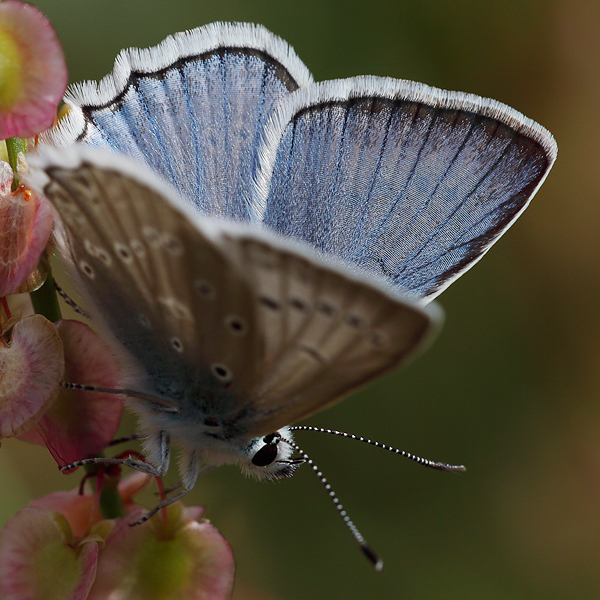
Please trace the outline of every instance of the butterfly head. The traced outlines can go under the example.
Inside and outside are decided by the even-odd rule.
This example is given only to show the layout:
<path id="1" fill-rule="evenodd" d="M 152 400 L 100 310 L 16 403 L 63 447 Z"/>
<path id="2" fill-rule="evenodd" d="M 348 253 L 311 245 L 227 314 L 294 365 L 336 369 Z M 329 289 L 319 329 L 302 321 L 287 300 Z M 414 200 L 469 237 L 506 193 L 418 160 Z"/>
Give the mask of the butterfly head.
<path id="1" fill-rule="evenodd" d="M 305 460 L 291 458 L 294 450 L 288 441 L 292 439 L 291 433 L 287 427 L 267 435 L 253 439 L 244 447 L 239 461 L 242 471 L 247 475 L 251 475 L 259 479 L 274 480 L 292 476 L 296 468 Z"/>

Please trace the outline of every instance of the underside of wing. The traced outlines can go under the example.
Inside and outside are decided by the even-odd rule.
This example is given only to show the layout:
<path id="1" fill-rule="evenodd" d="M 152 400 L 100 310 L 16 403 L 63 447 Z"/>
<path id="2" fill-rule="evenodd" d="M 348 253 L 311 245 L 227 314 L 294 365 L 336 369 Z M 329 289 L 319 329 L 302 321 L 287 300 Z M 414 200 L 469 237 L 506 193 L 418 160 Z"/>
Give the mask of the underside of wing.
<path id="1" fill-rule="evenodd" d="M 541 184 L 556 158 L 556 145 L 551 135 L 542 127 L 505 105 L 472 95 L 435 89 L 416 83 L 376 77 L 359 77 L 316 84 L 286 97 L 266 129 L 255 193 L 265 224 L 284 235 L 309 242 L 326 254 L 336 255 L 386 279 L 409 294 L 432 299 L 475 263 L 519 216 Z"/>
<path id="2" fill-rule="evenodd" d="M 263 342 L 256 320 L 249 286 L 227 259 L 211 237 L 210 227 L 198 225 L 199 217 L 165 185 L 150 173 L 126 159 L 88 148 L 76 147 L 45 154 L 36 183 L 57 208 L 66 231 L 61 250 L 72 262 L 84 296 L 99 324 L 120 343 L 143 369 L 144 378 L 128 383 L 134 390 L 169 399 L 179 408 L 178 418 L 191 424 L 200 417 L 211 419 L 232 411 L 244 398 L 243 391 L 253 386 L 263 351 Z"/>
<path id="3" fill-rule="evenodd" d="M 141 164 L 146 164 L 176 188 L 182 196 L 205 213 L 242 220 L 253 217 L 249 188 L 256 165 L 256 150 L 264 123 L 280 98 L 312 81 L 311 75 L 289 45 L 260 25 L 214 23 L 203 27 L 171 36 L 155 47 L 143 50 L 134 48 L 122 51 L 116 60 L 113 72 L 98 83 L 89 82 L 71 87 L 65 99 L 72 109 L 52 135 L 52 142 L 64 145 L 77 141 L 129 155 Z"/>
<path id="4" fill-rule="evenodd" d="M 282 237 L 263 228 L 200 216 L 151 172 L 122 157 L 77 145 L 69 149 L 48 151 L 38 162 L 38 173 L 30 181 L 56 205 L 66 232 L 59 246 L 69 259 L 98 324 L 121 344 L 144 372 L 128 387 L 166 400 L 178 410 L 168 418 L 174 434 L 188 440 L 209 427 L 215 436 L 244 438 L 269 433 L 325 407 L 379 375 L 399 365 L 423 346 L 440 319 L 436 306 L 424 307 L 394 290 L 381 279 L 357 273 L 338 259 L 326 259 L 307 246 Z"/>
<path id="5" fill-rule="evenodd" d="M 250 392 L 244 416 L 251 424 L 250 429 L 253 435 L 267 434 L 300 419 L 337 401 L 350 392 L 385 372 L 400 365 L 420 349 L 436 329 L 440 316 L 437 307 L 431 306 L 425 309 L 373 278 L 357 275 L 339 261 L 326 261 L 310 249 L 266 233 L 235 230 L 223 235 L 223 244 L 232 261 L 238 264 L 252 284 L 252 291 L 257 309 L 257 318 L 264 336 L 264 356 L 256 384 Z"/>

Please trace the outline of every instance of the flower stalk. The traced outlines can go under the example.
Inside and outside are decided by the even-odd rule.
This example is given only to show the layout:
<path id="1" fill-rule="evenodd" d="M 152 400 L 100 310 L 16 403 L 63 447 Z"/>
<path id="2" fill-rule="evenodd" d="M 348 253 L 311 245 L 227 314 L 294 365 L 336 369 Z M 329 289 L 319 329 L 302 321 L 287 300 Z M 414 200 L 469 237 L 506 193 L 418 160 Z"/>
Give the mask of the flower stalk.
<path id="1" fill-rule="evenodd" d="M 51 322 L 56 322 L 62 319 L 62 315 L 51 269 L 49 269 L 45 282 L 38 290 L 30 293 L 33 308 L 35 312 L 44 316 Z"/>
<path id="2" fill-rule="evenodd" d="M 14 174 L 12 186 L 12 191 L 16 191 L 18 189 L 20 182 L 20 178 L 18 170 L 19 162 L 19 154 L 27 154 L 27 141 L 22 139 L 13 137 L 5 140 L 9 164 Z"/>
<path id="3" fill-rule="evenodd" d="M 104 519 L 116 519 L 126 516 L 127 512 L 124 505 L 118 490 L 118 485 L 120 481 L 120 475 L 114 475 L 104 472 L 100 472 L 98 465 L 85 465 L 85 472 L 90 475 L 92 480 L 92 485 L 96 494 L 100 486 L 99 508 Z M 102 457 L 104 453 L 100 453 L 98 456 Z"/>

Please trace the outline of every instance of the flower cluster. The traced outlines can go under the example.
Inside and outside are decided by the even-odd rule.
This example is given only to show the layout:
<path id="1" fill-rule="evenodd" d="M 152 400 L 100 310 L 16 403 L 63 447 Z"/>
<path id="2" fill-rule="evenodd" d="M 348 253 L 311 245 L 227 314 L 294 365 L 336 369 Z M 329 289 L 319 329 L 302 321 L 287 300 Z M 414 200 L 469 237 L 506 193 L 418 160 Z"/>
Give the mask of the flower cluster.
<path id="1" fill-rule="evenodd" d="M 145 486 L 150 477 L 137 472 L 119 484 L 118 491 L 127 512 L 126 518 L 108 520 L 99 517 L 95 495 L 79 495 L 78 490 L 54 493 L 34 501 L 21 510 L 8 521 L 0 537 L 0 596 L 5 599 L 42 599 L 105 600 L 112 598 L 126 598 L 130 600 L 143 600 L 179 598 L 198 600 L 227 598 L 232 585 L 233 559 L 230 548 L 210 523 L 202 521 L 203 509 L 196 507 L 184 509 L 180 503 L 173 504 L 141 526 L 132 527 L 128 524 L 142 515 L 142 509 L 133 503 L 133 496 Z"/>
<path id="2" fill-rule="evenodd" d="M 118 389 L 121 376 L 119 364 L 104 341 L 84 322 L 61 319 L 50 269 L 53 241 L 54 210 L 47 200 L 19 182 L 27 168 L 26 154 L 37 142 L 32 138 L 55 123 L 57 107 L 67 86 L 67 72 L 61 45 L 49 21 L 34 6 L 15 0 L 0 1 L 0 440 L 13 437 L 46 446 L 60 467 L 101 454 L 115 435 L 123 412 L 123 400 L 116 394 L 65 388 L 61 382 L 82 382 L 95 387 Z M 96 492 L 83 494 L 83 489 L 52 494 L 30 503 L 9 520 L 0 534 L 0 597 L 4 600 L 139 598 L 144 600 L 178 598 L 218 599 L 229 597 L 233 578 L 232 551 L 218 532 L 202 517 L 204 509 L 173 504 L 142 525 L 131 527 L 143 513 L 132 499 L 151 479 L 140 472 L 120 482 L 120 468 L 95 467 L 90 477 Z M 30 293 L 35 314 L 30 310 L 14 311 L 15 302 L 22 293 Z M 107 510 L 100 497 L 112 493 L 114 510 Z"/>

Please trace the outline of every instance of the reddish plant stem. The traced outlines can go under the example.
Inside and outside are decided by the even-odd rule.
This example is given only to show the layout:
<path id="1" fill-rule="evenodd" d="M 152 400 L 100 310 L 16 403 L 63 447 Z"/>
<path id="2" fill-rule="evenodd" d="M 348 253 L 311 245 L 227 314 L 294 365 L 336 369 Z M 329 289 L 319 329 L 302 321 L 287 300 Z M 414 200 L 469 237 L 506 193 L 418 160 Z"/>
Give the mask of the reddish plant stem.
<path id="1" fill-rule="evenodd" d="M 2 306 L 6 315 L 7 319 L 10 319 L 11 317 L 11 312 L 8 305 L 7 299 L 6 297 L 2 297 Z"/>

